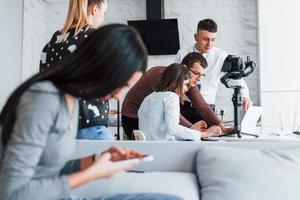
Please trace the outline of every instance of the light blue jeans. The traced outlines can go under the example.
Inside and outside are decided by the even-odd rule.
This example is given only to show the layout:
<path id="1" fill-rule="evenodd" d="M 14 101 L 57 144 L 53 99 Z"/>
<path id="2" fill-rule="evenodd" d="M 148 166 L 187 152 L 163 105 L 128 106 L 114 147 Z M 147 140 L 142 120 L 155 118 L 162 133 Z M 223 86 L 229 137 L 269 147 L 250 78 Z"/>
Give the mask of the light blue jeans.
<path id="1" fill-rule="evenodd" d="M 102 197 L 94 199 L 92 200 L 183 200 L 183 199 L 177 196 L 167 194 L 153 193 L 140 193 L 136 194 L 120 194 L 110 195 L 106 195 Z M 87 200 L 89 199 L 79 198 L 70 198 L 66 199 L 62 199 L 65 200 Z"/>
<path id="2" fill-rule="evenodd" d="M 96 126 L 87 128 L 80 129 L 77 134 L 76 139 L 80 139 L 95 140 L 115 140 L 115 139 L 112 134 L 110 130 L 104 125 L 100 125 Z"/>

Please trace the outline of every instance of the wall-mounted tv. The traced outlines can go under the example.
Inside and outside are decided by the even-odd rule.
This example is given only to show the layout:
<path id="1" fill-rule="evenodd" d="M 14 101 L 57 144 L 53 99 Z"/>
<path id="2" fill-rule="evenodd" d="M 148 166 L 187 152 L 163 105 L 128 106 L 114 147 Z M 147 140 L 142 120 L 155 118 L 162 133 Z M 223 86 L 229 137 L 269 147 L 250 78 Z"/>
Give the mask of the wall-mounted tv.
<path id="1" fill-rule="evenodd" d="M 147 47 L 149 55 L 169 55 L 176 54 L 180 47 L 179 45 L 179 41 L 178 24 L 177 19 L 152 19 L 150 20 L 142 20 L 128 21 L 128 25 L 136 28 L 141 35 Z"/>

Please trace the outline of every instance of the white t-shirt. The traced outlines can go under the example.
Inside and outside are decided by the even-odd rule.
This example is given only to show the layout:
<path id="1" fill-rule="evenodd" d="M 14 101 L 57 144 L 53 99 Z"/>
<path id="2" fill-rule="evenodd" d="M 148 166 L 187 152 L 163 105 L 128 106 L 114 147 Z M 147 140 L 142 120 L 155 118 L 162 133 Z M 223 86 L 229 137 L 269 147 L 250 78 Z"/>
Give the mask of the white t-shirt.
<path id="1" fill-rule="evenodd" d="M 200 140 L 201 136 L 200 132 L 183 126 L 179 124 L 180 111 L 179 97 L 175 92 L 166 92 L 154 92 L 147 96 L 143 101 L 138 111 L 139 125 L 139 129 L 144 133 L 147 140 L 186 140 L 184 139 L 193 140 Z"/>
<path id="2" fill-rule="evenodd" d="M 203 57 L 207 60 L 208 66 L 205 70 L 205 72 L 204 72 L 206 76 L 201 78 L 201 93 L 208 104 L 215 104 L 216 95 L 218 87 L 218 83 L 220 82 L 220 79 L 225 73 L 221 71 L 224 61 L 228 54 L 229 53 L 227 53 L 221 49 L 216 47 L 214 47 L 207 53 L 202 53 Z M 199 52 L 195 47 L 195 45 L 194 45 L 187 49 L 180 49 L 177 54 L 176 57 L 175 62 L 180 64 L 182 60 L 188 53 L 193 52 Z M 232 80 L 231 79 L 230 84 L 238 84 L 242 86 L 241 92 L 241 96 L 244 97 L 249 97 L 249 90 L 246 83 L 243 79 L 239 79 L 241 80 Z"/>

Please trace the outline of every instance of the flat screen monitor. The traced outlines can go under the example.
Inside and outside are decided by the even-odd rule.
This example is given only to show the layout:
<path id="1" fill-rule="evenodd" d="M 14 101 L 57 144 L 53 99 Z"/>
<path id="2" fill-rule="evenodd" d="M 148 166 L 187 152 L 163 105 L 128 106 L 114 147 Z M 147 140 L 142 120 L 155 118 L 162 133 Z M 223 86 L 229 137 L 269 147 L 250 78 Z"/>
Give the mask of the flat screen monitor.
<path id="1" fill-rule="evenodd" d="M 178 24 L 177 19 L 155 19 L 153 20 L 142 20 L 128 21 L 128 25 L 136 28 L 141 35 L 147 48 L 150 55 L 169 55 L 176 54 L 180 47 L 179 45 L 179 41 Z"/>

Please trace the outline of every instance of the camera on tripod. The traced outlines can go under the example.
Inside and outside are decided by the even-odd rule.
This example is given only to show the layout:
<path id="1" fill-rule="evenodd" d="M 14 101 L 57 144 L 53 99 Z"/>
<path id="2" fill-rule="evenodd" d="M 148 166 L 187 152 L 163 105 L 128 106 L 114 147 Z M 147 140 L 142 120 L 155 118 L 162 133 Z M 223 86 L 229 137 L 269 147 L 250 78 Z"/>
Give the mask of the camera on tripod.
<path id="1" fill-rule="evenodd" d="M 247 76 L 253 72 L 256 66 L 255 62 L 250 60 L 250 56 L 247 56 L 247 61 L 245 62 L 243 62 L 242 58 L 234 55 L 228 55 L 225 60 L 223 64 L 222 69 L 221 71 L 226 73 L 225 75 L 221 77 L 221 81 L 227 88 L 231 88 L 233 87 L 228 84 L 230 80 L 230 79 L 237 80 Z"/>
<path id="2" fill-rule="evenodd" d="M 237 56 L 232 55 L 228 55 L 225 60 L 222 67 L 222 72 L 225 72 L 225 75 L 222 76 L 220 80 L 227 88 L 232 88 L 234 89 L 234 93 L 232 97 L 233 107 L 234 105 L 234 124 L 235 132 L 232 134 L 237 134 L 237 138 L 241 138 L 241 134 L 240 115 L 240 107 L 243 103 L 242 97 L 240 91 L 243 87 L 239 84 L 234 83 L 230 85 L 229 86 L 229 82 L 232 80 L 238 80 L 244 77 L 246 77 L 253 72 L 256 66 L 255 62 L 254 62 L 250 60 L 250 56 L 247 56 L 247 61 L 243 62 L 242 58 Z M 255 137 L 259 137 L 257 135 L 251 134 L 247 134 Z"/>

